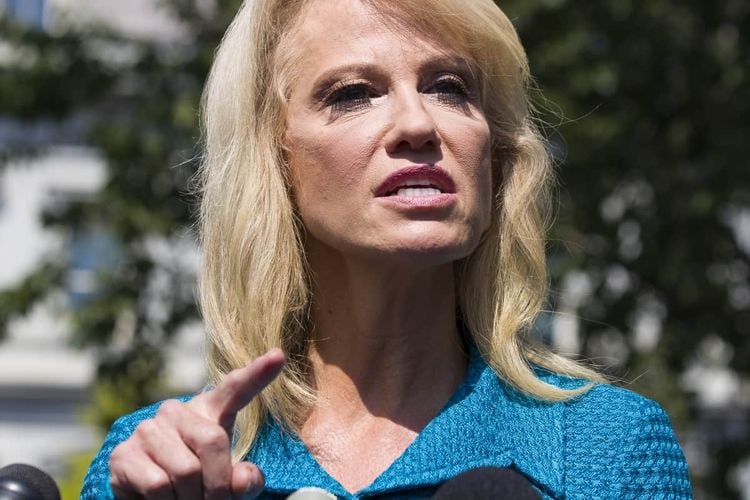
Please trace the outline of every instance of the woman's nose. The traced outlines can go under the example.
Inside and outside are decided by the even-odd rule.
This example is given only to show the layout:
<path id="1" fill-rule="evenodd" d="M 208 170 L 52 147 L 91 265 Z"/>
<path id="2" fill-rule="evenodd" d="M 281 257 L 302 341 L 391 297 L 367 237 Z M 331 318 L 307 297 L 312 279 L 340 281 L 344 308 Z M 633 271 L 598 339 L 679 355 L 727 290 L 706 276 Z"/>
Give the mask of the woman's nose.
<path id="1" fill-rule="evenodd" d="M 420 92 L 413 91 L 402 93 L 394 97 L 392 101 L 391 120 L 390 129 L 386 135 L 386 152 L 393 154 L 403 150 L 410 151 L 416 151 L 439 148 L 441 141 L 437 129 L 437 125 Z"/>

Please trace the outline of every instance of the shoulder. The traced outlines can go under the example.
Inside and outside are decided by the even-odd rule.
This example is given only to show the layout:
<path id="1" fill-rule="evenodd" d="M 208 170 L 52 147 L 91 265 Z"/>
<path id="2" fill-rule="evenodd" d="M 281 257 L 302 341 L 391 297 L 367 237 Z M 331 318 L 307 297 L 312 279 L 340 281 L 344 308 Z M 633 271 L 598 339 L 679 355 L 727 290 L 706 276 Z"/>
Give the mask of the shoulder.
<path id="1" fill-rule="evenodd" d="M 579 491 L 585 497 L 590 493 L 592 485 L 598 484 L 610 493 L 631 498 L 690 498 L 690 488 L 686 461 L 667 414 L 659 404 L 630 390 L 608 384 L 597 384 L 577 397 L 562 403 L 564 418 L 563 427 L 567 484 L 571 491 L 571 497 L 577 497 L 573 492 Z M 560 387 L 569 388 L 580 387 L 584 382 L 548 373 L 546 380 Z"/>
<path id="2" fill-rule="evenodd" d="M 88 470 L 83 484 L 80 498 L 86 500 L 113 498 L 109 482 L 109 459 L 112 452 L 118 445 L 128 439 L 133 433 L 140 423 L 155 416 L 158 409 L 165 401 L 160 401 L 119 418 L 112 425 L 106 437 L 102 446 L 94 458 Z M 193 396 L 184 396 L 175 398 L 183 402 L 189 400 Z"/>
<path id="3" fill-rule="evenodd" d="M 589 389 L 580 395 L 561 403 L 565 408 L 568 419 L 572 419 L 578 426 L 597 425 L 615 426 L 623 421 L 633 423 L 633 420 L 647 420 L 651 419 L 669 424 L 667 415 L 658 403 L 630 390 L 612 384 L 600 383 L 594 383 Z M 553 373 L 543 369 L 535 369 L 537 376 L 545 382 L 563 389 L 578 389 L 586 386 L 589 382 L 579 379 Z"/>
<path id="4" fill-rule="evenodd" d="M 629 440 L 650 441 L 651 445 L 668 448 L 670 452 L 678 452 L 681 458 L 682 453 L 676 440 L 668 415 L 658 403 L 630 390 L 610 384 L 596 384 L 579 396 L 563 403 L 565 410 L 565 427 L 568 439 L 580 444 L 589 443 L 593 448 L 599 440 L 608 444 L 613 441 L 623 444 Z"/>
<path id="5" fill-rule="evenodd" d="M 667 457 L 677 462 L 685 463 L 682 451 L 677 441 L 668 415 L 658 403 L 629 390 L 606 384 L 598 384 L 582 395 L 565 403 L 565 428 L 568 441 L 575 444 L 578 450 L 585 450 L 589 453 L 599 452 L 607 454 L 616 452 L 633 460 L 636 456 L 631 456 L 639 450 L 646 449 L 651 450 L 649 456 L 640 456 L 639 461 L 648 461 L 649 457 L 663 459 Z"/>
<path id="6" fill-rule="evenodd" d="M 613 425 L 622 420 L 629 421 L 633 418 L 651 416 L 661 419 L 667 419 L 666 414 L 659 404 L 654 401 L 628 389 L 611 384 L 603 383 L 593 383 L 589 389 L 580 395 L 564 402 L 568 416 L 585 421 L 592 420 L 600 423 Z M 537 375 L 544 381 L 550 384 L 563 389 L 579 389 L 590 383 L 584 380 L 538 370 Z"/>
<path id="7" fill-rule="evenodd" d="M 608 384 L 595 384 L 576 397 L 561 402 L 544 402 L 513 388 L 487 366 L 477 385 L 477 404 L 484 408 L 485 418 L 474 420 L 489 423 L 476 431 L 486 443 L 497 443 L 511 453 L 514 466 L 541 485 L 555 498 L 584 499 L 596 498 L 683 499 L 691 497 L 687 466 L 667 415 L 657 403 L 626 389 Z M 534 366 L 535 374 L 542 382 L 567 390 L 583 388 L 590 382 L 557 374 Z"/>

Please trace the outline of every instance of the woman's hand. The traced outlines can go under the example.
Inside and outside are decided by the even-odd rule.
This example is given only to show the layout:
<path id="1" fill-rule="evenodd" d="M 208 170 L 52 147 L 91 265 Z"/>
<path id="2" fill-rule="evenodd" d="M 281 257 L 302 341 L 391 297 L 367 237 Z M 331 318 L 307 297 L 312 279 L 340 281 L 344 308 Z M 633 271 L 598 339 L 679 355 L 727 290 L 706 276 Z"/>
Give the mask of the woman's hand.
<path id="1" fill-rule="evenodd" d="M 263 490 L 264 478 L 257 466 L 247 462 L 231 463 L 231 433 L 237 413 L 280 373 L 284 363 L 284 354 L 278 349 L 273 349 L 243 368 L 232 371 L 212 390 L 202 393 L 186 403 L 170 400 L 163 403 L 154 418 L 142 422 L 136 429 L 132 436 L 114 449 L 110 459 L 110 481 L 113 491 L 118 498 L 181 499 L 225 499 L 231 495 L 257 495 Z"/>

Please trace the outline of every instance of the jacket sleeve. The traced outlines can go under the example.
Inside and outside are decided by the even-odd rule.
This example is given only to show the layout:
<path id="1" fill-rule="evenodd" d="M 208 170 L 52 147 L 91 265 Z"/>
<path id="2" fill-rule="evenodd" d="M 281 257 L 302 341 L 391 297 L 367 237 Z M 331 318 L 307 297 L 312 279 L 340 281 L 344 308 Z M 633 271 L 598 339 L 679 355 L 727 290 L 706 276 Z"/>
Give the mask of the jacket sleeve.
<path id="1" fill-rule="evenodd" d="M 81 500 L 105 500 L 114 498 L 110 485 L 110 473 L 109 462 L 110 456 L 115 447 L 130 437 L 141 422 L 149 418 L 153 418 L 161 402 L 159 402 L 119 418 L 111 427 L 102 446 L 93 460 L 85 477 L 80 496 Z M 179 398 L 184 401 L 189 398 Z"/>
<path id="2" fill-rule="evenodd" d="M 567 434 L 566 453 L 566 480 L 567 498 L 678 499 L 692 499 L 687 466 L 683 452 L 678 443 L 667 415 L 658 404 L 631 392 L 609 386 L 596 387 L 579 402 L 570 405 L 566 421 Z"/>
<path id="3" fill-rule="evenodd" d="M 124 421 L 126 417 L 122 417 L 115 422 L 108 433 L 102 446 L 94 458 L 89 468 L 84 480 L 80 496 L 81 500 L 110 499 L 114 498 L 110 485 L 109 478 L 110 474 L 109 467 L 109 458 L 114 448 L 129 437 L 132 432 L 127 432 L 127 427 Z"/>
<path id="4" fill-rule="evenodd" d="M 635 418 L 634 424 L 629 434 L 623 456 L 621 489 L 625 497 L 636 498 L 691 498 L 691 493 L 687 466 L 683 452 L 678 443 L 667 415 L 655 402 L 647 401 L 639 418 Z"/>

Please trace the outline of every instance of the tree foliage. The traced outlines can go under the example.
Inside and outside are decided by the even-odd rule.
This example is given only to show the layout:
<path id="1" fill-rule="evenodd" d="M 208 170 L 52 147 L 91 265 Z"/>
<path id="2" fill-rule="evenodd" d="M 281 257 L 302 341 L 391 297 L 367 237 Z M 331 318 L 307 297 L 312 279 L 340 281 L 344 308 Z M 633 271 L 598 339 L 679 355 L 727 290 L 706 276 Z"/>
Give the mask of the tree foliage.
<path id="1" fill-rule="evenodd" d="M 739 437 L 707 431 L 707 424 L 725 417 L 708 414 L 680 380 L 684 371 L 704 357 L 707 342 L 719 341 L 731 349 L 727 367 L 747 378 L 750 369 L 750 265 L 737 223 L 750 209 L 748 119 L 750 102 L 748 4 L 740 0 L 630 1 L 508 0 L 500 3 L 518 27 L 540 89 L 533 98 L 558 160 L 560 205 L 550 263 L 556 290 L 563 289 L 571 276 L 580 276 L 589 288 L 574 308 L 580 319 L 583 356 L 610 360 L 609 369 L 668 408 L 683 438 L 719 460 L 692 474 L 700 492 L 710 492 L 714 498 L 732 498 L 738 495 L 728 478 L 733 467 L 750 455 L 750 433 L 746 420 Z M 196 318 L 191 275 L 150 251 L 154 240 L 177 240 L 193 222 L 195 203 L 187 188 L 199 161 L 197 112 L 201 89 L 215 49 L 239 2 L 220 0 L 208 11 L 195 0 L 164 0 L 189 37 L 171 44 L 129 39 L 101 28 L 49 34 L 3 23 L 0 37 L 19 56 L 0 63 L 0 116 L 22 126 L 42 122 L 63 129 L 82 122 L 82 140 L 102 151 L 108 170 L 108 181 L 94 200 L 49 210 L 47 225 L 71 231 L 93 226 L 106 228 L 122 249 L 116 263 L 104 274 L 97 294 L 73 312 L 75 345 L 99 347 L 99 373 L 94 391 L 99 423 L 107 426 L 116 415 L 159 397 L 166 348 L 181 324 Z M 65 280 L 65 261 L 49 261 L 14 289 L 0 292 L 0 329 Z M 0 147 L 1 161 L 32 152 L 45 144 L 5 141 Z M 168 281 L 170 293 L 155 298 L 152 284 L 157 276 Z M 749 409 L 736 404 L 725 414 L 747 419 Z M 167 313 L 154 316 L 148 304 L 160 299 Z"/>
<path id="2" fill-rule="evenodd" d="M 736 0 L 672 2 L 668 0 L 576 2 L 551 0 L 500 2 L 518 26 L 542 94 L 536 103 L 545 122 L 556 125 L 548 130 L 560 158 L 561 208 L 554 232 L 555 279 L 559 287 L 572 270 L 583 272 L 591 287 L 578 309 L 585 357 L 616 356 L 615 373 L 634 380 L 633 387 L 665 404 L 685 439 L 702 443 L 710 456 L 718 457 L 712 469 L 694 472 L 694 480 L 715 498 L 735 496 L 725 478 L 741 457 L 750 455 L 749 409 L 732 402 L 725 420 L 710 421 L 719 426 L 745 421 L 739 436 L 720 432 L 704 433 L 707 416 L 680 380 L 681 374 L 704 355 L 707 344 L 718 339 L 730 348 L 728 368 L 746 378 L 750 372 L 750 246 L 741 244 L 740 215 L 750 210 L 750 171 L 747 164 L 750 105 L 749 4 Z M 661 334 L 653 346 L 643 337 L 644 321 L 655 321 Z"/>

